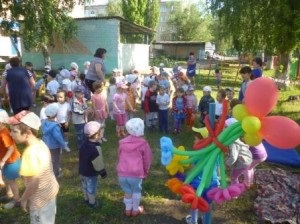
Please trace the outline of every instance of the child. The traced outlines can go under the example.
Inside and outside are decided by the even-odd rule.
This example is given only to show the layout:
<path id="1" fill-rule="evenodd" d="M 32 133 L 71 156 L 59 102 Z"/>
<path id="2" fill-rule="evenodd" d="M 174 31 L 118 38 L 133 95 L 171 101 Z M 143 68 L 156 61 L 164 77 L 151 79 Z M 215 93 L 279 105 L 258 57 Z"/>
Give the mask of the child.
<path id="1" fill-rule="evenodd" d="M 234 94 L 235 92 L 233 88 L 229 87 L 228 87 L 224 90 L 226 91 L 226 95 L 228 103 L 229 103 L 233 100 L 231 99 L 234 99 Z"/>
<path id="2" fill-rule="evenodd" d="M 84 87 L 80 85 L 79 85 L 75 87 L 74 91 L 74 95 L 73 99 L 71 103 L 72 117 L 72 122 L 75 128 L 76 134 L 77 145 L 78 149 L 80 148 L 83 143 L 85 137 L 84 134 L 84 126 L 87 120 L 88 108 L 87 103 L 86 105 L 86 100 L 84 97 Z"/>
<path id="3" fill-rule="evenodd" d="M 7 111 L 0 109 L 0 188 L 6 186 L 6 195 L 0 198 L 0 202 L 9 202 L 3 206 L 6 209 L 10 209 L 17 205 L 19 201 L 19 189 L 16 180 L 19 177 L 20 163 L 21 165 L 20 154 L 16 146 L 14 141 L 11 137 L 8 129 L 2 124 L 7 120 L 8 116 Z M 5 177 L 5 181 L 3 181 L 2 176 Z"/>
<path id="4" fill-rule="evenodd" d="M 198 110 L 200 113 L 200 122 L 204 127 L 204 120 L 205 116 L 209 114 L 209 104 L 215 102 L 214 98 L 211 95 L 211 91 L 212 91 L 210 86 L 205 86 L 203 89 L 203 94 L 202 98 L 201 98 L 198 106 Z"/>
<path id="5" fill-rule="evenodd" d="M 25 68 L 31 73 L 34 80 L 36 81 L 36 74 L 33 69 L 33 65 L 32 62 L 25 62 Z M 36 107 L 36 90 L 35 85 L 33 86 L 32 87 L 33 103 L 33 107 Z"/>
<path id="6" fill-rule="evenodd" d="M 202 196 L 207 202 L 209 204 L 210 208 L 209 212 L 205 213 L 200 217 L 201 221 L 200 223 L 207 224 L 211 224 L 212 222 L 211 204 L 212 202 L 207 196 L 207 192 L 211 189 L 216 187 L 220 185 L 218 176 L 217 175 L 218 163 L 216 163 L 211 182 L 209 186 L 204 189 Z M 202 150 L 198 146 L 204 139 L 208 137 L 208 132 L 207 128 L 203 127 L 204 128 L 197 128 L 193 127 L 192 129 L 195 133 L 194 138 L 194 142 L 193 149 L 196 150 Z M 187 224 L 196 224 L 198 223 L 199 213 L 198 215 L 198 210 L 191 209 L 190 214 L 186 216 L 185 220 Z M 195 177 L 193 181 L 190 183 L 196 191 L 201 181 L 202 177 L 202 173 L 199 174 L 199 175 Z"/>
<path id="7" fill-rule="evenodd" d="M 119 148 L 117 168 L 117 172 L 119 183 L 121 187 L 125 194 L 123 201 L 125 205 L 125 216 L 136 216 L 144 212 L 144 208 L 140 204 L 143 178 L 144 179 L 148 176 L 152 158 L 152 153 L 149 145 L 147 141 L 143 138 L 144 132 L 144 123 L 142 119 L 138 118 L 134 118 L 127 121 L 126 126 L 126 130 L 130 135 L 123 139 L 119 141 Z"/>
<path id="8" fill-rule="evenodd" d="M 196 59 L 194 55 L 194 52 L 190 52 L 189 55 L 189 57 L 187 63 L 187 75 L 191 81 L 191 84 L 194 85 L 195 85 L 195 80 L 194 78 L 196 74 L 196 63 L 197 63 Z"/>
<path id="9" fill-rule="evenodd" d="M 216 81 L 217 89 L 219 90 L 222 80 L 222 74 L 219 69 L 215 69 L 215 73 Z"/>
<path id="10" fill-rule="evenodd" d="M 42 97 L 42 107 L 40 111 L 40 119 L 42 120 L 47 119 L 47 117 L 45 113 L 45 110 L 46 106 L 54 102 L 55 100 L 55 98 L 51 95 L 46 93 L 46 95 L 45 93 Z"/>
<path id="11" fill-rule="evenodd" d="M 220 119 L 218 118 L 222 115 L 223 107 L 223 99 L 224 101 L 226 97 L 226 93 L 225 90 L 221 89 L 219 89 L 217 93 L 216 100 L 215 114 L 215 118 L 218 119 Z"/>
<path id="12" fill-rule="evenodd" d="M 152 80 L 150 81 L 149 82 L 149 87 L 145 95 L 144 104 L 144 109 L 146 120 L 146 125 L 148 129 L 155 129 L 156 121 L 157 120 L 158 106 L 156 103 L 157 93 L 157 85 L 156 81 Z"/>
<path id="13" fill-rule="evenodd" d="M 159 89 L 159 94 L 157 95 L 156 102 L 158 106 L 158 116 L 159 128 L 160 132 L 162 132 L 164 131 L 167 135 L 169 131 L 168 128 L 168 110 L 170 102 L 170 98 L 168 94 L 167 95 L 166 90 L 164 87 L 160 86 Z"/>
<path id="14" fill-rule="evenodd" d="M 190 85 L 188 88 L 188 89 L 187 93 L 185 97 L 187 101 L 187 109 L 186 124 L 188 128 L 188 129 L 192 129 L 192 125 L 193 127 L 195 123 L 196 112 L 197 108 L 197 99 L 195 94 L 194 93 L 194 87 Z"/>
<path id="15" fill-rule="evenodd" d="M 262 67 L 263 63 L 261 58 L 257 57 L 255 58 L 254 58 L 252 62 L 253 68 L 251 74 L 251 80 L 255 80 L 254 79 L 262 77 L 262 72 L 263 74 Z"/>
<path id="16" fill-rule="evenodd" d="M 184 121 L 186 117 L 187 102 L 185 97 L 184 96 L 184 92 L 183 88 L 178 88 L 176 91 L 176 95 L 172 100 L 172 112 L 174 120 L 174 129 L 173 133 L 176 134 L 180 133 L 181 125 Z"/>
<path id="17" fill-rule="evenodd" d="M 129 105 L 131 110 L 134 111 L 135 111 L 130 104 L 130 103 L 127 98 L 126 89 L 129 87 L 121 82 L 117 84 L 117 91 L 114 96 L 113 99 L 113 109 L 114 117 L 116 121 L 116 131 L 117 137 L 122 137 L 126 136 L 125 129 L 126 118 L 126 114 L 125 107 L 126 103 Z"/>
<path id="18" fill-rule="evenodd" d="M 89 70 L 90 65 L 90 61 L 85 61 L 83 65 L 84 65 L 84 74 L 86 75 L 88 70 Z"/>
<path id="19" fill-rule="evenodd" d="M 94 93 L 91 98 L 92 103 L 92 107 L 95 121 L 96 121 L 101 124 L 101 129 L 102 133 L 100 133 L 101 135 L 100 143 L 105 142 L 108 140 L 104 137 L 104 133 L 105 121 L 107 119 L 108 115 L 108 110 L 109 112 L 106 96 L 107 95 L 103 93 L 103 82 L 97 81 L 93 83 L 93 87 Z"/>
<path id="20" fill-rule="evenodd" d="M 67 95 L 68 99 L 72 99 L 73 95 L 72 90 L 72 83 L 70 79 L 70 72 L 66 69 L 62 69 L 60 72 L 60 76 L 62 77 L 61 84 L 61 89 L 65 91 L 66 93 L 66 97 Z"/>
<path id="21" fill-rule="evenodd" d="M 56 79 L 55 79 L 57 74 L 55 70 L 50 70 L 48 75 L 47 76 L 47 83 L 48 81 L 46 88 L 48 94 L 52 95 L 56 100 L 56 96 L 57 92 L 60 87 L 60 86 Z"/>
<path id="22" fill-rule="evenodd" d="M 116 79 L 115 77 L 111 77 L 109 80 L 109 85 L 107 89 L 107 99 L 109 110 L 110 119 L 113 120 L 114 120 L 113 111 L 113 97 L 116 92 L 117 87 L 116 84 Z"/>
<path id="23" fill-rule="evenodd" d="M 239 178 L 243 173 L 244 175 L 244 182 L 245 184 L 250 182 L 249 179 L 248 172 L 244 172 L 249 169 L 249 167 L 252 162 L 252 155 L 249 149 L 249 146 L 247 145 L 239 139 L 238 138 L 235 142 L 230 145 L 229 146 L 229 150 L 228 157 L 226 160 L 226 165 L 230 166 L 231 172 L 231 184 L 235 183 L 239 183 Z M 230 118 L 225 121 L 225 124 L 227 127 L 238 121 L 234 118 Z"/>
<path id="24" fill-rule="evenodd" d="M 6 121 L 10 124 L 11 135 L 16 143 L 25 144 L 26 147 L 23 153 L 20 171 L 20 175 L 23 177 L 25 184 L 25 190 L 20 199 L 21 208 L 28 213 L 27 209 L 29 208 L 30 218 L 30 223 L 41 223 L 55 224 L 56 206 L 56 198 L 59 188 L 59 186 L 53 172 L 50 151 L 44 142 L 37 137 L 41 122 L 38 116 L 32 112 L 28 111 L 21 111 L 21 112 L 10 118 Z"/>
<path id="25" fill-rule="evenodd" d="M 60 161 L 61 148 L 66 148 L 66 144 L 64 140 L 63 133 L 60 126 L 59 125 L 55 120 L 59 109 L 57 103 L 53 103 L 48 105 L 45 109 L 45 113 L 47 117 L 47 119 L 42 121 L 41 129 L 43 135 L 42 139 L 48 147 L 50 150 L 51 157 L 53 169 L 54 174 L 57 179 L 59 175 Z"/>
<path id="26" fill-rule="evenodd" d="M 68 145 L 68 137 L 69 127 L 71 116 L 71 108 L 70 104 L 66 101 L 66 92 L 62 90 L 59 90 L 57 93 L 57 102 L 58 110 L 56 119 L 58 124 L 59 124 L 64 135 L 64 140 L 66 145 L 64 148 L 66 152 L 70 152 L 71 150 Z"/>
<path id="27" fill-rule="evenodd" d="M 241 86 L 240 92 L 239 93 L 239 97 L 238 99 L 243 102 L 246 90 L 250 83 L 252 82 L 251 79 L 250 80 L 252 70 L 251 69 L 249 66 L 246 66 L 242 68 L 241 69 L 239 72 L 241 75 L 243 82 Z"/>
<path id="28" fill-rule="evenodd" d="M 102 131 L 101 132 L 102 127 L 101 124 L 95 121 L 89 121 L 84 127 L 84 134 L 86 135 L 86 139 L 83 144 L 80 148 L 79 153 L 79 172 L 81 180 L 82 188 L 84 194 L 84 198 L 85 202 L 90 208 L 94 208 L 99 206 L 99 204 L 96 200 L 96 196 L 98 184 L 98 178 L 99 174 L 102 178 L 106 178 L 107 174 L 104 166 L 102 153 L 99 141 L 102 137 L 101 135 Z"/>
<path id="29" fill-rule="evenodd" d="M 130 110 L 130 106 L 136 110 L 136 103 L 138 96 L 137 89 L 135 87 L 135 80 L 132 81 L 127 83 L 128 88 L 127 89 L 127 96 L 128 102 L 131 104 L 126 104 L 125 108 L 126 112 L 126 119 L 128 120 L 134 117 L 134 114 L 132 110 Z"/>

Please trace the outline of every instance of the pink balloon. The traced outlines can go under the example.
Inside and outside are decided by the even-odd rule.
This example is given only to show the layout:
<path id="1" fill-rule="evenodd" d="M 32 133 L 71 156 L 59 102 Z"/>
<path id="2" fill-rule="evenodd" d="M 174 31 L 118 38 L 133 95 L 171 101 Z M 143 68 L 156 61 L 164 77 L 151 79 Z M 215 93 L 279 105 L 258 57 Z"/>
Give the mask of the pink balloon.
<path id="1" fill-rule="evenodd" d="M 300 128 L 298 124 L 294 121 L 286 117 L 280 116 L 270 116 L 268 117 L 262 118 L 262 127 L 260 131 L 260 132 L 265 140 L 276 147 L 284 149 L 293 148 L 300 144 Z"/>
<path id="2" fill-rule="evenodd" d="M 246 106 L 249 113 L 250 114 L 261 118 L 269 114 L 276 105 L 278 98 L 278 91 L 277 87 L 275 83 L 272 79 L 266 78 L 260 78 L 256 79 L 250 83 L 246 90 L 245 95 L 244 101 Z"/>

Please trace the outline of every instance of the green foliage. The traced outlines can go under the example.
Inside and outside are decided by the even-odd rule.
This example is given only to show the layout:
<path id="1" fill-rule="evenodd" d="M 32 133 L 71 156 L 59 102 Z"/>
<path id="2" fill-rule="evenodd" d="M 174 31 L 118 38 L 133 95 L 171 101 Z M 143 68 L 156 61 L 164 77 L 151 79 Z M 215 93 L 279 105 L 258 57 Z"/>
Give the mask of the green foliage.
<path id="1" fill-rule="evenodd" d="M 35 50 L 37 51 L 42 50 L 45 56 L 47 56 L 47 46 L 55 44 L 54 36 L 60 38 L 65 42 L 75 34 L 76 30 L 76 26 L 73 19 L 66 14 L 74 7 L 75 2 L 72 0 L 61 1 L 57 0 L 53 1 L 52 0 L 22 1 L 12 1 L 4 0 L 0 9 L 0 16 L 10 21 L 21 21 L 21 30 L 19 34 L 23 39 L 25 49 L 30 50 Z M 4 29 L 9 32 L 7 25 Z"/>
<path id="2" fill-rule="evenodd" d="M 107 6 L 107 15 L 110 16 L 123 16 L 122 9 L 122 4 L 121 0 L 109 0 Z"/>
<path id="3" fill-rule="evenodd" d="M 122 10 L 124 18 L 136 24 L 148 27 L 152 29 L 155 29 L 158 23 L 159 19 L 159 5 L 158 0 L 122 0 Z M 144 38 L 143 35 L 131 35 L 125 37 L 125 41 L 128 42 L 143 42 Z M 153 36 L 150 36 L 151 40 L 153 39 Z"/>
<path id="4" fill-rule="evenodd" d="M 168 5 L 174 9 L 170 15 L 168 22 L 169 25 L 173 28 L 175 32 L 174 36 L 174 40 L 187 41 L 211 41 L 212 37 L 209 27 L 212 22 L 212 17 L 208 14 L 206 15 L 201 13 L 195 4 L 192 4 L 186 7 L 181 4 L 176 3 Z"/>

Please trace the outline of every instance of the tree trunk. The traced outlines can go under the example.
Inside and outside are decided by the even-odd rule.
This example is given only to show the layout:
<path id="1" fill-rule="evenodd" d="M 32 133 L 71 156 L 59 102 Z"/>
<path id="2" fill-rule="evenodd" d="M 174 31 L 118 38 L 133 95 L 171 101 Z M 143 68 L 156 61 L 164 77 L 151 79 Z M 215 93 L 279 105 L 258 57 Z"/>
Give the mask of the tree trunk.
<path id="1" fill-rule="evenodd" d="M 45 45 L 43 45 L 41 51 L 42 49 L 42 53 L 44 58 L 45 65 L 47 65 L 51 66 L 51 60 L 50 55 L 48 49 L 49 48 Z"/>
<path id="2" fill-rule="evenodd" d="M 290 52 L 284 52 L 286 53 L 281 53 L 280 56 L 280 60 L 279 65 L 280 65 L 284 66 L 282 68 L 281 74 L 282 72 L 282 78 L 286 81 L 290 80 L 289 79 L 289 75 L 291 66 L 292 53 Z"/>
<path id="3" fill-rule="evenodd" d="M 21 60 L 21 54 L 18 48 L 18 42 L 17 37 L 13 36 L 10 36 L 10 38 L 11 42 L 17 53 L 17 55 Z"/>

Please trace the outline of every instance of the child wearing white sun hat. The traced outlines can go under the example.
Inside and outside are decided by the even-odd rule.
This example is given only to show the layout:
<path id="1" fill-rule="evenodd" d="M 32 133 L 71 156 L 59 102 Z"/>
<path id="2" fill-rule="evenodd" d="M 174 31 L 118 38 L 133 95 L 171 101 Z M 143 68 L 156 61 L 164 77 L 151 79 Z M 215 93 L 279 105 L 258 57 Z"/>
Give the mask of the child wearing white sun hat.
<path id="1" fill-rule="evenodd" d="M 125 205 L 125 216 L 136 216 L 144 212 L 144 208 L 140 204 L 143 179 L 147 177 L 149 172 L 150 167 L 152 158 L 152 154 L 151 149 L 147 141 L 143 138 L 144 132 L 144 121 L 139 118 L 133 118 L 126 122 L 126 129 L 129 134 L 127 137 L 119 141 L 119 151 L 118 156 L 117 171 L 119 183 L 121 187 L 124 192 L 124 196 L 123 201 Z"/>

